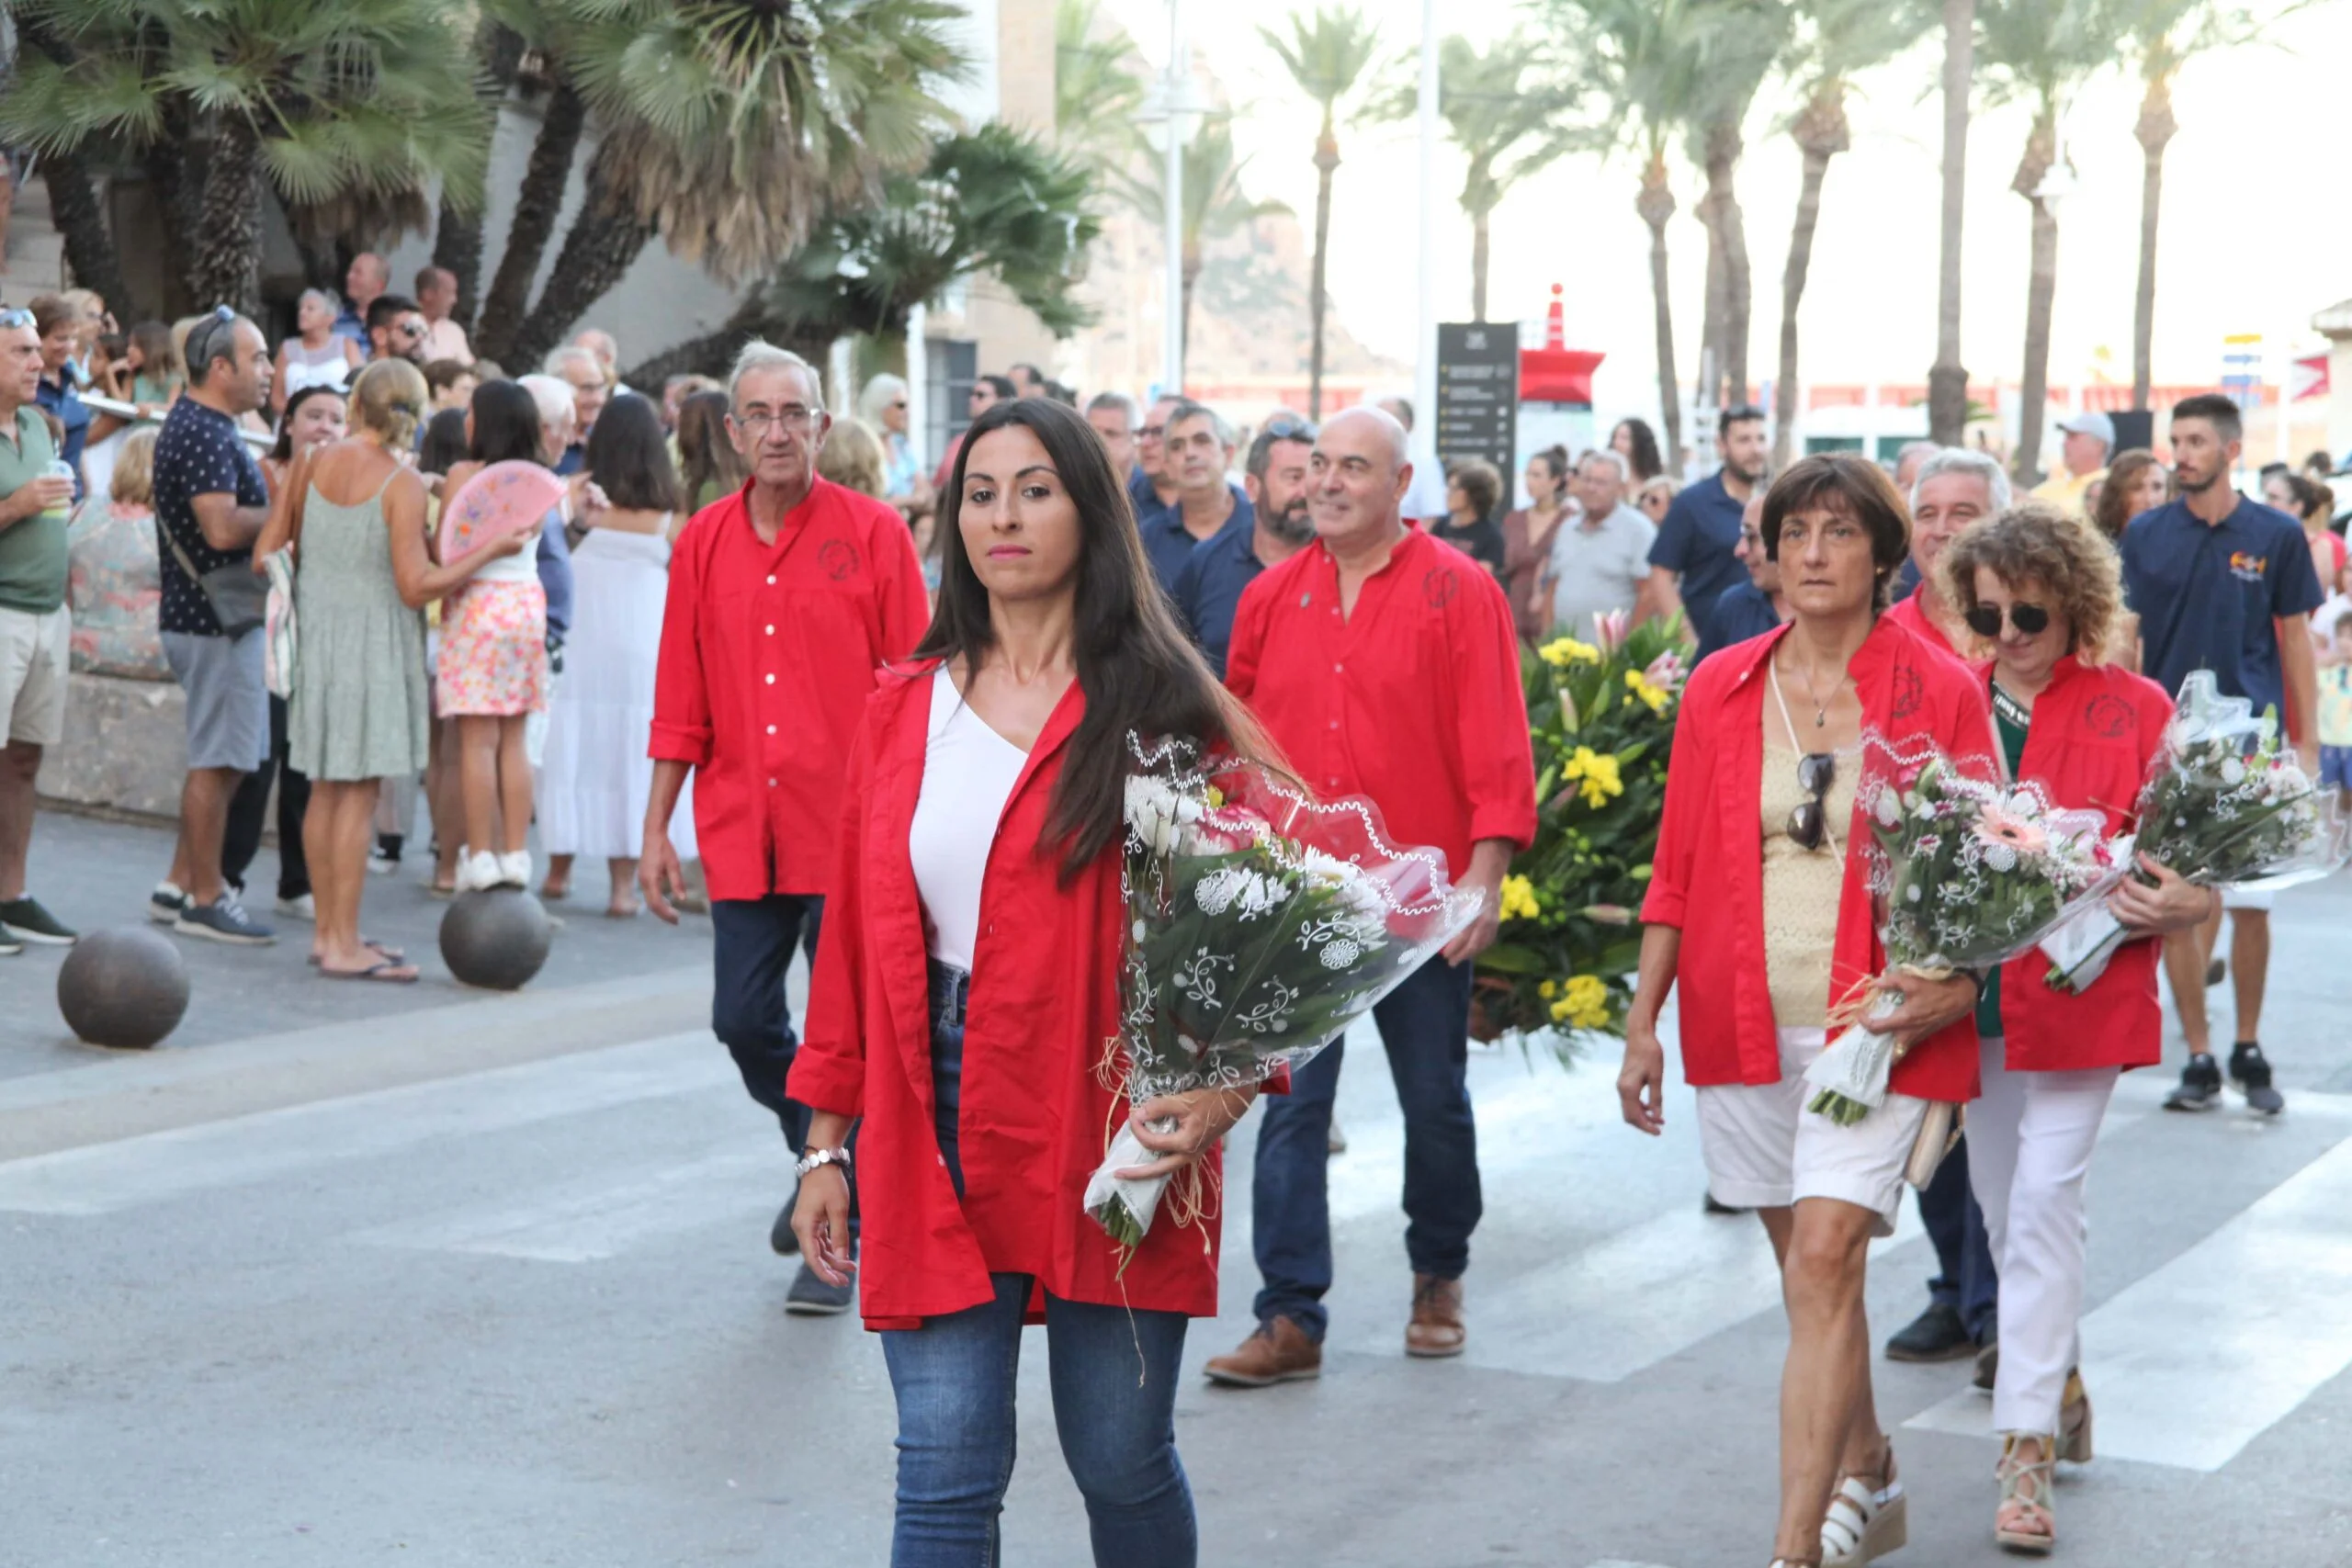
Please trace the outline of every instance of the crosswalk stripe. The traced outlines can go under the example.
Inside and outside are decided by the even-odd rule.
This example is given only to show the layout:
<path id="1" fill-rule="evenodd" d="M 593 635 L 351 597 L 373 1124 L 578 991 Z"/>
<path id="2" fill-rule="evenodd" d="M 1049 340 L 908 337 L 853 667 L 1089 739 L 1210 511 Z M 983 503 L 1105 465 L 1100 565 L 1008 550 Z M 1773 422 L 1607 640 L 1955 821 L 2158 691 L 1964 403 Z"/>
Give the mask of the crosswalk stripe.
<path id="1" fill-rule="evenodd" d="M 534 1191 L 520 1201 L 412 1219 L 356 1233 L 348 1239 L 361 1243 L 413 1249 L 483 1254 L 561 1263 L 597 1262 L 679 1233 L 728 1220 L 770 1216 L 790 1186 L 789 1154 L 773 1136 L 750 1140 L 745 1146 L 660 1168 L 601 1169 L 590 1178 Z"/>
<path id="2" fill-rule="evenodd" d="M 0 1164 L 0 1211 L 90 1216 L 179 1198 L 190 1192 L 257 1182 L 330 1164 L 390 1154 L 439 1138 L 478 1135 L 655 1098 L 697 1092 L 734 1079 L 732 1065 L 698 1032 L 445 1079 L 245 1115 Z"/>

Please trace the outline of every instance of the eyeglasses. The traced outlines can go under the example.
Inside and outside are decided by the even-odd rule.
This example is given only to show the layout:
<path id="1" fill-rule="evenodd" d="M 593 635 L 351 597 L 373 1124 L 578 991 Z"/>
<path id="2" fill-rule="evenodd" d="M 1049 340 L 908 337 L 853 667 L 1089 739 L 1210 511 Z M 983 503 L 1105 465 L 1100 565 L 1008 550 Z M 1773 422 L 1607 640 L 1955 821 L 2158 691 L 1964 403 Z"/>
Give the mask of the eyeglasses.
<path id="1" fill-rule="evenodd" d="M 1318 436 L 1317 427 L 1310 422 L 1292 416 L 1276 416 L 1266 423 L 1261 433 L 1263 437 L 1272 440 L 1299 441 L 1312 444 Z"/>
<path id="2" fill-rule="evenodd" d="M 395 323 L 394 330 L 404 336 L 412 339 L 424 337 L 428 330 L 424 325 L 413 322 L 402 321 Z"/>
<path id="3" fill-rule="evenodd" d="M 1818 851 L 1826 837 L 1826 799 L 1836 780 L 1836 758 L 1831 752 L 1802 755 L 1797 763 L 1799 786 L 1810 796 L 1792 810 L 1787 821 L 1787 836 L 1804 851 Z"/>
<path id="4" fill-rule="evenodd" d="M 35 326 L 35 317 L 29 310 L 19 308 L 0 310 L 0 329 L 29 328 Z"/>
<path id="5" fill-rule="evenodd" d="M 787 432 L 797 431 L 804 432 L 811 428 L 816 413 L 809 409 L 799 405 L 788 405 L 778 412 L 756 411 L 742 414 L 729 414 L 729 418 L 738 428 L 755 441 L 763 439 L 772 426 L 780 426 Z"/>
<path id="6" fill-rule="evenodd" d="M 1145 424 L 1138 427 L 1136 433 L 1140 437 L 1158 440 L 1164 436 L 1166 427 L 1164 423 Z"/>
<path id="7" fill-rule="evenodd" d="M 2046 630 L 2051 623 L 2051 612 L 2047 607 L 2017 602 L 2008 607 L 2007 619 L 2022 637 L 2035 637 Z M 1963 618 L 1973 632 L 1988 640 L 1997 638 L 2001 630 L 2003 616 L 2000 607 L 1985 604 L 1978 604 L 1966 612 Z"/>

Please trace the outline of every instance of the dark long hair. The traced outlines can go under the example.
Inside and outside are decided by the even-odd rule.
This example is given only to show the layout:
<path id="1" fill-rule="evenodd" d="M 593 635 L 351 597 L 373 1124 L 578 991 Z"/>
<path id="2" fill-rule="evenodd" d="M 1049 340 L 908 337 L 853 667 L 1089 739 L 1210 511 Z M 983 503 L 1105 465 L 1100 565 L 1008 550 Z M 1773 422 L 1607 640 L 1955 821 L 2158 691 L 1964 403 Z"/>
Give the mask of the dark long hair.
<path id="1" fill-rule="evenodd" d="M 1265 744 L 1247 713 L 1225 691 L 1179 627 L 1144 554 L 1128 499 L 1100 438 L 1078 412 L 1048 398 L 1001 401 L 982 412 L 967 432 L 937 513 L 943 576 L 933 618 L 913 659 L 963 660 L 968 672 L 995 641 L 988 597 L 960 538 L 959 516 L 967 467 L 978 442 L 996 430 L 1017 425 L 1030 430 L 1043 446 L 1076 508 L 1080 536 L 1075 597 L 1074 658 L 1086 707 L 1063 762 L 1045 832 L 1068 846 L 1061 874 L 1066 883 L 1124 833 L 1125 781 L 1130 767 L 1127 736 L 1180 736 L 1262 757 Z"/>
<path id="2" fill-rule="evenodd" d="M 468 457 L 484 465 L 509 460 L 543 462 L 542 428 L 537 404 L 529 390 L 513 380 L 497 379 L 483 382 L 476 388 L 469 404 L 474 429 Z"/>
<path id="3" fill-rule="evenodd" d="M 331 397 L 340 401 L 348 396 L 345 388 L 314 384 L 299 389 L 289 396 L 280 416 L 276 441 L 269 455 L 272 459 L 280 463 L 289 462 L 293 457 L 292 439 L 293 420 L 298 410 L 306 402 L 319 397 Z"/>
<path id="4" fill-rule="evenodd" d="M 1660 474 L 1664 469 L 1656 432 L 1641 418 L 1625 418 L 1612 430 L 1610 444 L 1613 447 L 1616 429 L 1629 431 L 1633 451 L 1628 461 L 1634 471 L 1631 488 L 1635 488 Z"/>
<path id="5" fill-rule="evenodd" d="M 636 511 L 677 513 L 682 507 L 679 479 L 669 453 L 658 410 L 646 398 L 631 393 L 614 398 L 600 412 L 587 438 L 584 456 L 586 469 L 616 508 Z"/>
<path id="6" fill-rule="evenodd" d="M 449 407 L 435 412 L 426 423 L 418 455 L 417 466 L 420 471 L 428 474 L 445 474 L 459 461 L 465 460 L 468 449 L 465 429 L 465 411 Z"/>

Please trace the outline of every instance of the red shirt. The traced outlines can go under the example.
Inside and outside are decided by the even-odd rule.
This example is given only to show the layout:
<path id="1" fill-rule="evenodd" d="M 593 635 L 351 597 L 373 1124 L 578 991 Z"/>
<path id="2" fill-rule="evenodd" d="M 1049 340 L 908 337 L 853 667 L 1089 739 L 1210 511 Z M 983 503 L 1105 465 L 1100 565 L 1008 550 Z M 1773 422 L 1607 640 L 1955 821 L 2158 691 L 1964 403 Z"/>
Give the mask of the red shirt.
<path id="1" fill-rule="evenodd" d="M 1962 655 L 1936 622 L 1926 614 L 1923 600 L 1928 589 L 1923 584 L 1912 593 L 1890 606 L 1881 618 L 1893 621 L 1907 629 L 1932 648 L 1952 658 L 1959 659 Z"/>
<path id="2" fill-rule="evenodd" d="M 649 755 L 695 766 L 694 816 L 712 898 L 731 899 L 828 892 L 849 742 L 880 666 L 910 651 L 928 625 L 928 603 L 911 536 L 899 514 L 881 502 L 819 478 L 804 501 L 783 518 L 774 545 L 763 543 L 749 516 L 746 489 L 703 508 L 681 533 L 673 550 Z"/>
<path id="3" fill-rule="evenodd" d="M 2112 666 L 2085 666 L 2071 655 L 2058 662 L 2050 683 L 2033 703 L 2018 778 L 2041 784 L 2054 804 L 2064 807 L 2102 809 L 2109 834 L 2126 825 L 2152 761 L 2161 750 L 2173 704 L 2155 682 Z M 2113 954 L 2105 973 L 2082 996 L 2051 989 L 2044 982 L 2050 961 L 2037 948 L 2003 966 L 2000 983 L 2006 1066 L 2018 1072 L 2155 1065 L 2161 1058 L 2161 1015 L 2156 978 L 2159 942 L 2147 938 L 2126 942 Z M 1980 683 L 1989 678 L 1990 662 L 1975 667 Z"/>
<path id="4" fill-rule="evenodd" d="M 1682 931 L 1676 981 L 1680 994 L 1680 1044 L 1686 1080 L 1696 1086 L 1778 1082 L 1780 1060 L 1765 964 L 1759 801 L 1764 757 L 1761 724 L 1770 682 L 1768 664 L 1790 625 L 1713 654 L 1691 673 L 1679 709 L 1660 834 L 1642 919 Z M 1890 615 L 1882 615 L 1848 668 L 1861 701 L 1864 731 L 1898 740 L 1932 739 L 1948 756 L 1985 758 L 1994 740 L 1985 687 L 1966 667 L 1930 648 Z M 1844 840 L 1848 850 L 1833 952 L 1829 1002 L 1833 1005 L 1886 969 L 1862 850 L 1871 830 L 1858 805 Z M 1962 1019 L 1914 1047 L 1893 1070 L 1892 1088 L 1918 1098 L 1963 1102 L 1978 1093 L 1977 1042 L 1972 1017 Z"/>
<path id="5" fill-rule="evenodd" d="M 1385 565 L 1363 582 L 1351 615 L 1341 615 L 1337 562 L 1322 544 L 1311 545 L 1251 581 L 1237 607 L 1227 670 L 1227 686 L 1250 705 L 1304 782 L 1328 798 L 1362 794 L 1376 805 L 1393 843 L 1442 850 L 1453 876 L 1464 874 L 1475 842 L 1498 838 L 1526 848 L 1535 832 L 1534 773 L 1513 619 L 1504 592 L 1476 561 L 1410 527 Z"/>
<path id="6" fill-rule="evenodd" d="M 1095 1075 L 1105 1043 L 1120 1032 L 1119 975 L 1125 913 L 1116 842 L 1067 886 L 1059 878 L 1063 852 L 1042 837 L 1065 748 L 1085 708 L 1074 682 L 1048 720 L 1005 806 L 985 869 L 966 1022 L 959 1127 L 966 1194 L 958 1202 L 934 1134 L 925 927 L 908 842 L 925 768 L 933 665 L 885 674 L 853 744 L 838 863 L 812 984 L 806 1035 L 789 1074 L 789 1094 L 819 1110 L 863 1118 L 856 1166 L 862 1216 L 861 1310 L 869 1328 L 900 1328 L 991 1300 L 990 1272 L 1030 1273 L 1043 1290 L 1066 1300 L 1209 1316 L 1216 1313 L 1217 1205 L 1190 1225 L 1178 1225 L 1165 1202 L 1123 1279 L 1113 1243 L 1080 1206 L 1085 1187 L 1127 1108 Z M 1216 1154 L 1204 1160 L 1205 1179 L 1220 1179 Z M 1030 1321 L 1041 1321 L 1042 1303 L 1033 1292 Z"/>

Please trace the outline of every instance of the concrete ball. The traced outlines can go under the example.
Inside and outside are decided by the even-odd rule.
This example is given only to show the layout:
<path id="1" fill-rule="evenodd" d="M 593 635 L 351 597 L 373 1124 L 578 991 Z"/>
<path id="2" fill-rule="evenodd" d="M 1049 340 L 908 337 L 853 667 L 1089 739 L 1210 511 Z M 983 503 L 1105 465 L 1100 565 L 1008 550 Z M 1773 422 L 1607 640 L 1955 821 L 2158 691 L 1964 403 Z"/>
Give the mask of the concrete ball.
<path id="1" fill-rule="evenodd" d="M 452 975 L 465 985 L 512 991 L 526 984 L 544 966 L 554 930 L 543 907 L 534 896 L 515 888 L 469 891 L 456 896 L 441 921 L 438 939 L 440 952 Z"/>
<path id="2" fill-rule="evenodd" d="M 171 940 L 144 927 L 130 926 L 91 931 L 79 939 L 58 971 L 57 999 L 65 1022 L 79 1039 L 93 1044 L 125 1049 L 148 1049 L 168 1036 L 183 1019 L 190 998 L 190 980 L 184 958 Z"/>

